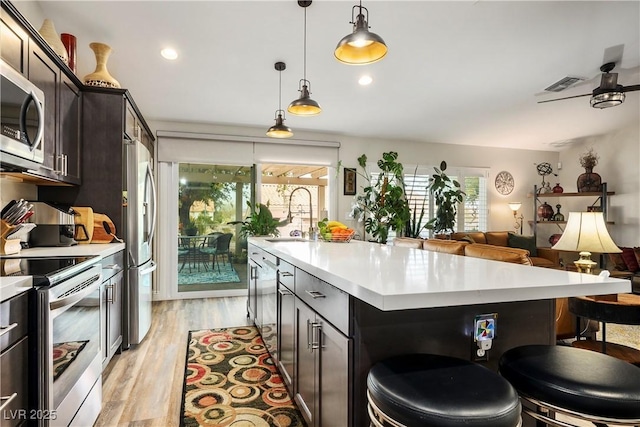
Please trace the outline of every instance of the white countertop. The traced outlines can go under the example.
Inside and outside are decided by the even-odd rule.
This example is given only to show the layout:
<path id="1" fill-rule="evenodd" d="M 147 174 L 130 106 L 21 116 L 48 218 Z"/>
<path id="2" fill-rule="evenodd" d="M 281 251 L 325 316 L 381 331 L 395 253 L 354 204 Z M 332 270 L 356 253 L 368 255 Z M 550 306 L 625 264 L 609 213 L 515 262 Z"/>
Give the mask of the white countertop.
<path id="1" fill-rule="evenodd" d="M 0 277 L 0 302 L 3 302 L 28 290 L 32 288 L 32 280 L 31 276 L 19 276 L 15 277 Z"/>
<path id="2" fill-rule="evenodd" d="M 42 247 L 23 249 L 19 254 L 7 255 L 2 255 L 2 259 L 33 257 L 75 256 L 98 256 L 105 257 L 125 249 L 125 243 L 111 243 L 107 244 L 89 244 L 77 245 L 66 247 Z M 32 287 L 32 280 L 31 276 L 10 276 L 6 277 L 0 277 L 0 302 L 4 301 L 25 291 Z"/>
<path id="3" fill-rule="evenodd" d="M 250 237 L 249 242 L 325 281 L 347 293 L 379 309 L 387 311 L 394 310 L 547 299 L 563 297 L 617 293 L 631 292 L 631 281 L 571 272 L 440 253 L 417 249 L 390 246 L 358 241 L 347 243 L 310 242 L 306 241 L 290 242 L 268 242 L 266 238 Z"/>
<path id="4" fill-rule="evenodd" d="M 80 244 L 72 246 L 58 247 L 39 247 L 24 249 L 18 254 L 10 255 L 3 255 L 3 258 L 45 257 L 62 256 L 99 256 L 103 257 L 108 256 L 125 249 L 125 243 L 109 243 L 107 244 Z"/>

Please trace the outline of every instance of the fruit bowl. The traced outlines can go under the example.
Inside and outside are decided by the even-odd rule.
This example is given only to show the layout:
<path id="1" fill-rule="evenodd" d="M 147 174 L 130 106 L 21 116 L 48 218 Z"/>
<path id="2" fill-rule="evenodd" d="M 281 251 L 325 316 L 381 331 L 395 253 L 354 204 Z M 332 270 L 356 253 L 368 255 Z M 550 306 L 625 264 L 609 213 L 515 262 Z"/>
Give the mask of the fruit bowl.
<path id="1" fill-rule="evenodd" d="M 351 241 L 355 234 L 355 230 L 351 230 L 351 233 L 327 233 L 321 234 L 321 239 L 327 242 L 332 242 L 347 243 Z"/>

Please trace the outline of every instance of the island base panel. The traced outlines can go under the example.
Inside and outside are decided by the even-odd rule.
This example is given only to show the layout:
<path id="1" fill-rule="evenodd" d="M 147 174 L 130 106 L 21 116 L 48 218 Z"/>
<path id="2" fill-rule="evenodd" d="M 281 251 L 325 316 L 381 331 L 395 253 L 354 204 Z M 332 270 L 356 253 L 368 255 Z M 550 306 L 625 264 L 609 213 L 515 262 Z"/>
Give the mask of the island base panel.
<path id="1" fill-rule="evenodd" d="M 473 360 L 472 355 L 476 346 L 473 340 L 474 319 L 476 315 L 492 313 L 498 313 L 496 335 L 488 354 L 488 360 L 477 362 L 495 371 L 498 369 L 498 361 L 502 353 L 513 347 L 528 344 L 555 344 L 555 300 L 547 300 L 501 303 L 398 311 L 381 311 L 365 303 L 356 300 L 353 308 L 354 366 L 354 387 L 353 392 L 354 426 L 369 426 L 366 410 L 366 380 L 369 369 L 376 363 L 391 356 L 412 353 L 431 353 Z"/>

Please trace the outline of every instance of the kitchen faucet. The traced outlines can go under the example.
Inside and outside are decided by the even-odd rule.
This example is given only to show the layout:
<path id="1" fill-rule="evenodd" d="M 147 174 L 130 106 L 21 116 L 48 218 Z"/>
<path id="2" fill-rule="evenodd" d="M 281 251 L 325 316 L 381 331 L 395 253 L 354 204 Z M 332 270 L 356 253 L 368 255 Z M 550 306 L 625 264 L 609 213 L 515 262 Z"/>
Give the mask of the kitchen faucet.
<path id="1" fill-rule="evenodd" d="M 289 223 L 292 223 L 293 219 L 291 208 L 292 197 L 294 193 L 298 190 L 303 190 L 307 192 L 309 196 L 309 224 L 310 222 L 309 231 L 309 239 L 315 239 L 315 230 L 313 226 L 312 213 L 312 197 L 311 193 L 307 188 L 301 187 L 297 187 L 290 193 L 287 218 L 289 221 Z"/>

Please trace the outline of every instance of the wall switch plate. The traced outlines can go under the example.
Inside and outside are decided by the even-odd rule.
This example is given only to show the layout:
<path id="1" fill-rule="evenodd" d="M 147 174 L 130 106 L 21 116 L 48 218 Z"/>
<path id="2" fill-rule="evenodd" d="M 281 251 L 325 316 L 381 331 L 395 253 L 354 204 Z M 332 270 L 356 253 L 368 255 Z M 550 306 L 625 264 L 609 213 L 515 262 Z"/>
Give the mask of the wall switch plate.
<path id="1" fill-rule="evenodd" d="M 491 348 L 493 340 L 496 338 L 497 318 L 498 317 L 497 313 L 492 313 L 488 314 L 477 315 L 474 317 L 473 330 L 473 340 L 471 343 L 471 360 L 476 362 L 489 360 L 489 352 Z"/>

